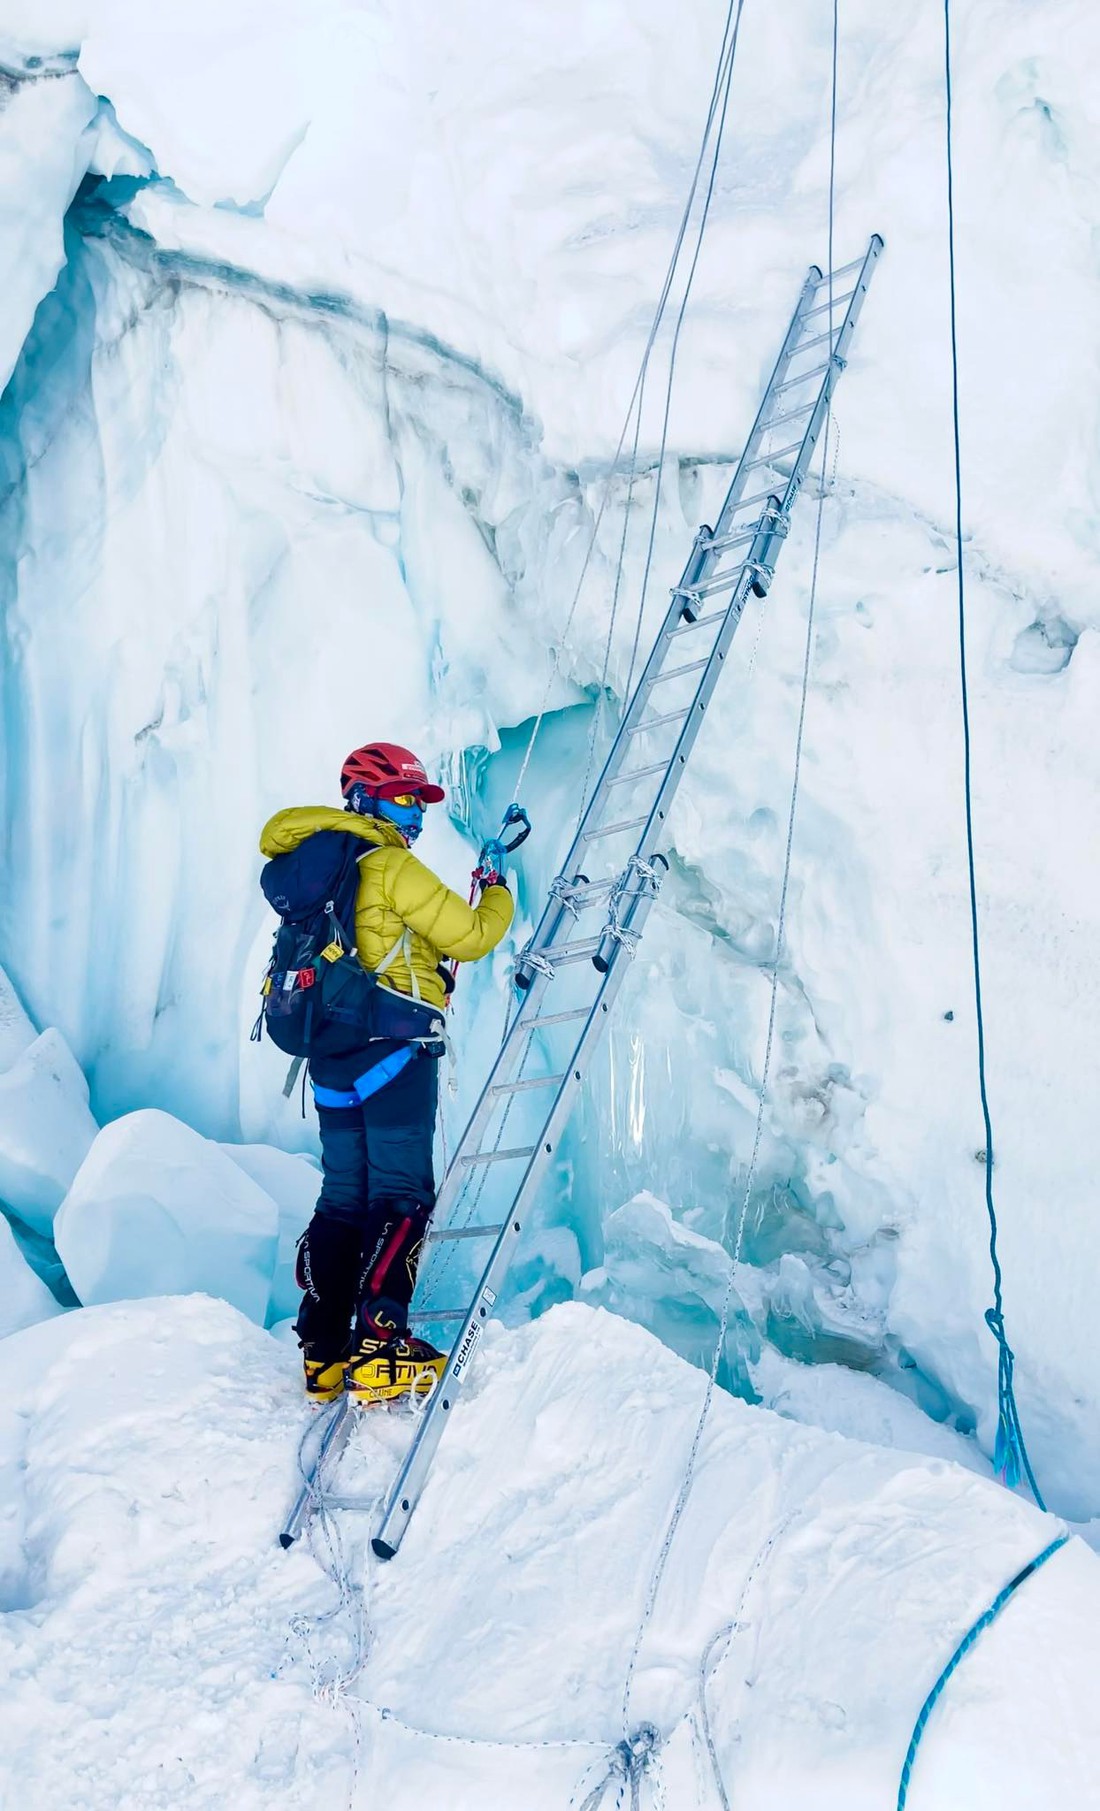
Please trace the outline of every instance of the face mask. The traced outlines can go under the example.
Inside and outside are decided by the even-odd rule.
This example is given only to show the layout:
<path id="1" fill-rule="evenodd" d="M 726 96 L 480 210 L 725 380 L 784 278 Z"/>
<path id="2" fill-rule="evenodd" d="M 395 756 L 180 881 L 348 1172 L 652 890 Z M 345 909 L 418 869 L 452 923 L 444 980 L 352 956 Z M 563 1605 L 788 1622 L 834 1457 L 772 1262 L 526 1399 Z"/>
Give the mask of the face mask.
<path id="1" fill-rule="evenodd" d="M 420 835 L 423 825 L 423 807 L 419 802 L 409 805 L 399 804 L 392 800 L 380 799 L 375 802 L 375 812 L 377 816 L 395 824 L 407 844 L 411 846 Z"/>

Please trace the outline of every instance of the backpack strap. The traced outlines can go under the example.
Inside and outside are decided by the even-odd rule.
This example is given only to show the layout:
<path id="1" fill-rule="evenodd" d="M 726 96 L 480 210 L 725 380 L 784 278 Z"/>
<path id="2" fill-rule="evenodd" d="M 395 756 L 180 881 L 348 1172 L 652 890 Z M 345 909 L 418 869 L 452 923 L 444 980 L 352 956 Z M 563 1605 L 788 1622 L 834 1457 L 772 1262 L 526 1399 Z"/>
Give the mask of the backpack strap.
<path id="1" fill-rule="evenodd" d="M 391 966 L 399 955 L 403 955 L 409 972 L 412 996 L 418 1003 L 422 1003 L 422 995 L 411 957 L 412 931 L 406 926 L 398 939 L 372 972 L 376 977 L 384 974 Z"/>

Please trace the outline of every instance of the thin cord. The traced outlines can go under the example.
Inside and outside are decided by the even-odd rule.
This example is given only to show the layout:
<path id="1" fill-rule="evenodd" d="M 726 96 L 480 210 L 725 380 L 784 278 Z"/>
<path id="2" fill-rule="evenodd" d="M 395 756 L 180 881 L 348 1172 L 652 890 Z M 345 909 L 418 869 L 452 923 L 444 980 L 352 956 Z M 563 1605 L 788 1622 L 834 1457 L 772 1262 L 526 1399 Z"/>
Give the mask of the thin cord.
<path id="1" fill-rule="evenodd" d="M 622 695 L 625 703 L 630 698 L 642 629 L 659 512 L 678 345 L 707 226 L 724 134 L 744 0 L 738 0 L 732 35 L 720 58 L 716 88 L 721 90 L 722 100 L 707 186 L 698 224 L 694 249 L 678 311 L 671 344 L 665 391 L 661 439 L 655 467 L 656 476 L 646 557 L 636 612 L 629 664 Z M 630 475 L 616 570 L 613 600 L 605 648 L 599 695 L 591 722 L 580 808 L 583 816 L 593 772 L 601 706 L 606 689 L 619 602 L 630 511 L 633 499 L 642 408 L 640 400 L 635 425 Z M 710 118 L 714 112 L 713 95 Z"/>
<path id="2" fill-rule="evenodd" d="M 662 486 L 676 359 L 681 332 L 701 251 L 715 184 L 727 114 L 744 0 L 738 0 L 724 80 L 721 111 L 694 251 L 676 321 L 670 351 L 668 376 L 656 470 L 655 493 L 634 638 L 624 695 L 630 697 L 654 550 Z"/>
<path id="3" fill-rule="evenodd" d="M 562 651 L 574 618 L 600 526 L 610 498 L 611 480 L 619 460 L 636 404 L 640 411 L 649 362 L 663 317 L 686 235 L 717 107 L 729 50 L 729 38 L 736 3 L 738 19 L 744 0 L 729 0 L 727 13 L 711 96 L 692 180 L 632 394 L 599 507 L 592 529 L 569 611 L 554 649 L 551 670 L 518 775 L 515 791 L 520 792 L 549 702 L 554 682 L 560 669 Z"/>
<path id="4" fill-rule="evenodd" d="M 627 1669 L 622 1701 L 622 1725 L 625 1737 L 630 1727 L 630 1702 L 635 1672 L 644 1637 L 650 1622 L 674 1540 L 693 1487 L 698 1454 L 717 1386 L 734 1294 L 734 1280 L 742 1249 L 746 1219 L 760 1151 L 774 1043 L 780 967 L 785 945 L 786 920 L 813 644 L 831 417 L 827 413 L 822 444 L 821 472 L 794 762 L 770 990 L 768 1022 L 752 1148 L 719 1321 L 719 1325 L 701 1410 L 696 1424 L 681 1485 L 653 1571 Z M 831 293 L 835 155 L 831 147 L 829 203 L 829 280 Z M 834 0 L 833 94 L 831 112 L 831 139 L 836 137 L 836 10 L 839 0 Z"/>
<path id="5" fill-rule="evenodd" d="M 953 433 L 960 681 L 963 739 L 966 837 L 977 1042 L 979 1088 L 985 1135 L 985 1201 L 990 1226 L 989 1249 L 993 1273 L 994 1301 L 985 1318 L 998 1344 L 998 1427 L 994 1463 L 1010 1486 L 1018 1481 L 1022 1468 L 1038 1507 L 1045 1509 L 1024 1443 L 1013 1384 L 1014 1356 L 1004 1330 L 1001 1266 L 998 1251 L 998 1229 L 993 1186 L 994 1152 L 993 1127 L 988 1093 L 972 799 L 972 765 L 967 658 L 957 317 L 953 164 L 950 0 L 944 0 L 946 151 Z"/>

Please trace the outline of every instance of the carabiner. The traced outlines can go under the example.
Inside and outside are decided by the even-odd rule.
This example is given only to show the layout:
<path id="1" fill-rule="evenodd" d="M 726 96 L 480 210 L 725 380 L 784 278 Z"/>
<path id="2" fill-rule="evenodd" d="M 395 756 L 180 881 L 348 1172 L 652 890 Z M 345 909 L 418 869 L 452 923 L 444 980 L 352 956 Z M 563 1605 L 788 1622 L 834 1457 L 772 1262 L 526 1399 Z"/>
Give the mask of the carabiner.
<path id="1" fill-rule="evenodd" d="M 512 802 L 503 815 L 501 840 L 507 853 L 512 854 L 531 834 L 531 822 L 527 811 L 517 803 Z M 504 833 L 511 825 L 521 825 L 520 832 L 509 841 L 504 840 Z"/>

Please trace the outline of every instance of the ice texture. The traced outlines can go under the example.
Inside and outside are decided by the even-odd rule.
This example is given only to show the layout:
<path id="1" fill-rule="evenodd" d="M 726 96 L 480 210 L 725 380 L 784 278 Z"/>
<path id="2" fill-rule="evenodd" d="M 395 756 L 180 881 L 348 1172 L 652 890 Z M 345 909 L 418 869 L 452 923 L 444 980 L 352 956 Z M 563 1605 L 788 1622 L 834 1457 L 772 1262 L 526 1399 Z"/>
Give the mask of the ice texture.
<path id="1" fill-rule="evenodd" d="M 0 1076 L 0 1199 L 36 1231 L 49 1235 L 54 1216 L 96 1138 L 98 1127 L 88 1107 L 88 1085 L 62 1033 L 50 1027 L 32 1041 Z"/>
<path id="2" fill-rule="evenodd" d="M 28 1264 L 5 1217 L 0 1213 L 0 1339 L 58 1315 L 62 1310 L 49 1289 Z"/>
<path id="3" fill-rule="evenodd" d="M 341 1514 L 338 1527 L 341 1593 L 303 1545 L 284 1555 L 274 1538 L 296 1484 L 303 1416 L 296 1354 L 219 1301 L 191 1298 L 81 1310 L 0 1344 L 0 1674 L 0 1801 L 52 1810 L 70 1802 L 77 1778 L 84 1811 L 158 1799 L 202 1808 L 343 1805 L 357 1776 L 371 1801 L 477 1811 L 559 1811 L 591 1790 L 623 1734 L 621 1699 L 634 1636 L 703 1395 L 704 1378 L 639 1327 L 571 1303 L 514 1332 L 490 1327 L 398 1560 L 383 1569 L 368 1555 L 369 1516 Z M 966 1627 L 1058 1531 L 1059 1524 L 964 1468 L 818 1432 L 719 1394 L 700 1449 L 697 1479 L 637 1663 L 628 1729 L 653 1722 L 662 1745 L 640 1797 L 677 1808 L 720 1803 L 700 1724 L 700 1668 L 715 1751 L 729 1799 L 749 1811 L 797 1805 L 875 1811 L 895 1802 L 905 1748 L 923 1698 Z M 1076 1540 L 1026 1582 L 956 1673 L 922 1743 L 910 1803 L 978 1811 L 1093 1811 L 1100 1747 L 1095 1707 L 1100 1560 Z M 339 1486 L 377 1501 L 409 1436 L 407 1415 L 361 1416 Z M 370 1640 L 356 1647 L 365 1608 Z"/>
<path id="4" fill-rule="evenodd" d="M 163 1111 L 148 1109 L 126 1115 L 103 1129 L 79 1171 L 54 1223 L 57 1249 L 80 1301 L 86 1305 L 141 1297 L 205 1291 L 222 1297 L 261 1325 L 266 1316 L 278 1245 L 278 1211 L 272 1197 L 212 1142 Z"/>
<path id="5" fill-rule="evenodd" d="M 297 1314 L 301 1296 L 294 1274 L 298 1243 L 312 1215 L 319 1190 L 320 1179 L 317 1167 L 304 1156 L 287 1154 L 274 1146 L 225 1144 L 221 1149 L 275 1201 L 278 1211 L 278 1251 L 267 1316 L 268 1327 Z"/>
<path id="6" fill-rule="evenodd" d="M 454 885 L 511 794 L 532 713 L 551 704 L 524 792 L 538 830 L 520 859 L 518 940 L 561 856 L 584 777 L 627 481 L 618 470 L 572 628 L 564 628 L 690 168 L 721 20 L 699 7 L 670 20 L 656 3 L 507 8 L 466 0 L 434 15 L 386 0 L 367 13 L 281 1 L 10 0 L 12 95 L 1 121 L 16 270 L 0 324 L 13 375 L 0 409 L 4 727 L 0 812 L 7 861 L 0 952 L 37 1022 L 58 1024 L 86 1072 L 101 1119 L 156 1103 L 214 1137 L 308 1146 L 313 1134 L 280 1095 L 282 1061 L 247 1044 L 269 929 L 255 889 L 254 830 L 276 806 L 330 797 L 345 749 L 377 733 L 415 744 L 450 780 L 452 819 L 434 818 L 421 849 Z M 854 0 L 844 10 L 839 68 L 836 239 L 843 258 L 880 229 L 888 243 L 838 397 L 837 475 L 823 514 L 814 665 L 773 1069 L 738 1295 L 761 1306 L 724 1358 L 739 1388 L 759 1337 L 789 1357 L 875 1370 L 992 1451 L 995 1393 L 962 814 L 943 172 L 942 18 L 935 8 Z M 1039 9 L 994 5 L 955 45 L 966 119 L 958 166 L 959 313 L 978 878 L 1006 1310 L 1024 1426 L 1049 1501 L 1081 1517 L 1100 1509 L 1100 1327 L 1093 1300 L 1100 1245 L 1086 1113 L 1096 1089 L 1100 901 L 1088 829 L 1100 784 L 1093 241 L 1098 191 L 1091 82 L 1100 14 L 1057 0 Z M 809 485 L 767 606 L 749 608 L 670 825 L 671 876 L 532 1228 L 539 1255 L 513 1286 L 516 1313 L 536 1311 L 604 1264 L 607 1216 L 645 1189 L 713 1244 L 737 1218 L 759 1087 L 815 519 Z M 745 8 L 725 157 L 679 358 L 645 633 L 722 489 L 807 262 L 825 257 L 829 9 L 794 0 L 779 47 L 768 8 Z M 455 1015 L 461 1092 L 447 1116 L 452 1142 L 500 1033 L 507 953 L 463 978 Z M 663 399 L 652 379 L 604 724 L 613 717 L 629 664 Z M 623 1302 L 704 1358 L 707 1307 L 684 1264 L 685 1303 L 624 1288 Z M 655 1242 L 639 1223 L 636 1267 L 654 1277 Z M 633 1264 L 621 1221 L 606 1274 Z"/>
<path id="7" fill-rule="evenodd" d="M 8 1070 L 33 1042 L 38 1034 L 7 975 L 0 968 L 0 1075 Z"/>

